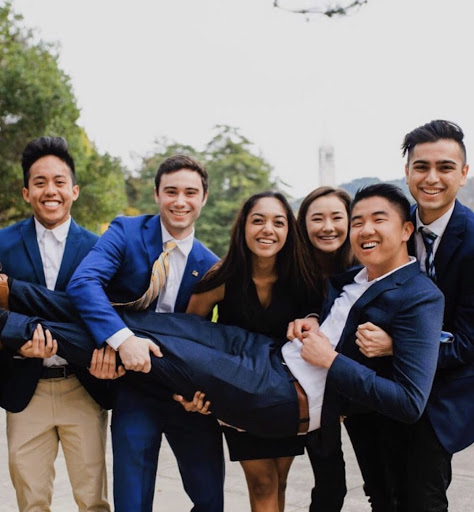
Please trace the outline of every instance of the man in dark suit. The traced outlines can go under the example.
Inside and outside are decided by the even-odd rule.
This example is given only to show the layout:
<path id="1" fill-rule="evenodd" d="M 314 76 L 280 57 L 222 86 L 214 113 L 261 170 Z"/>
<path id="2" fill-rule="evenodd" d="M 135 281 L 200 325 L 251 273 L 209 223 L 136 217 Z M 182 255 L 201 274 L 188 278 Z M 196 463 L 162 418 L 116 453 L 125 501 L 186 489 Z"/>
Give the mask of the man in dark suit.
<path id="1" fill-rule="evenodd" d="M 130 329 L 111 304 L 162 312 L 184 312 L 195 284 L 219 258 L 194 238 L 194 224 L 207 200 L 208 190 L 208 177 L 205 166 L 185 155 L 175 155 L 162 162 L 155 176 L 155 199 L 161 214 L 116 218 L 76 271 L 67 288 L 67 293 L 98 345 L 106 343 L 120 354 L 124 366 L 129 372 L 117 382 L 117 394 L 112 415 L 112 439 L 114 459 L 114 499 L 116 512 L 137 510 L 148 511 L 152 510 L 159 451 L 164 433 L 177 459 L 185 490 L 193 503 L 195 512 L 221 512 L 223 508 L 224 465 L 220 429 L 213 418 L 188 414 L 173 400 L 170 391 L 164 390 L 161 397 L 142 394 L 129 384 L 137 377 L 135 372 L 150 372 L 150 352 L 159 356 L 159 348 L 150 340 L 136 335 L 136 330 Z M 160 268 L 162 257 L 167 258 L 169 274 L 160 292 L 156 280 L 151 284 L 152 269 Z"/>
<path id="2" fill-rule="evenodd" d="M 284 360 L 307 394 L 308 430 L 318 429 L 321 422 L 331 429 L 342 411 L 349 413 L 348 402 L 376 410 L 382 414 L 406 422 L 417 421 L 425 407 L 436 366 L 441 320 L 443 305 L 442 293 L 421 272 L 414 259 L 409 260 L 406 244 L 413 228 L 409 219 L 409 203 L 400 191 L 391 185 L 376 185 L 360 192 L 354 200 L 352 245 L 358 258 L 366 266 L 346 273 L 331 289 L 322 317 L 321 333 L 305 332 L 302 338 L 303 347 L 298 340 L 287 344 L 282 351 Z M 124 313 L 122 319 L 141 336 L 148 337 L 160 345 L 164 353 L 164 358 L 153 358 L 151 373 L 138 375 L 149 385 L 142 388 L 152 394 L 157 382 L 190 397 L 196 389 L 205 389 L 214 413 L 225 421 L 259 435 L 277 437 L 296 434 L 302 410 L 291 376 L 282 364 L 282 356 L 271 339 L 231 326 L 217 325 L 192 315 L 159 315 L 148 310 L 143 313 Z M 27 314 L 50 315 L 59 321 L 69 320 L 73 314 L 69 303 L 62 297 L 13 281 L 9 301 L 11 309 L 28 308 Z M 369 320 L 377 321 L 390 332 L 397 350 L 393 358 L 370 360 L 361 355 L 354 343 L 356 326 Z M 83 327 L 40 320 L 58 338 L 60 350 L 87 365 L 95 343 L 90 339 L 85 347 Z M 0 321 L 1 337 L 11 349 L 31 336 L 39 319 L 3 312 Z M 321 415 L 321 408 L 327 371 L 309 365 L 300 357 L 325 368 L 329 367 L 329 386 Z M 340 355 L 332 347 L 337 345 Z"/>
<path id="3" fill-rule="evenodd" d="M 103 382 L 97 381 L 86 371 L 57 356 L 53 348 L 36 350 L 24 347 L 18 354 L 3 354 L 7 365 L 0 394 L 0 405 L 7 410 L 7 433 L 10 471 L 20 510 L 49 510 L 53 493 L 54 464 L 60 440 L 64 452 L 75 499 L 80 508 L 95 511 L 108 511 L 105 465 L 105 444 L 107 424 L 107 393 Z M 23 197 L 32 207 L 33 217 L 0 230 L 0 261 L 5 272 L 15 278 L 43 285 L 52 290 L 64 290 L 74 270 L 98 239 L 96 235 L 77 225 L 70 215 L 72 205 L 79 195 L 73 160 L 64 139 L 57 137 L 42 137 L 29 143 L 22 154 L 24 180 Z"/>
<path id="4" fill-rule="evenodd" d="M 417 128 L 406 135 L 402 148 L 407 157 L 405 175 L 411 193 L 417 204 L 413 209 L 412 217 L 416 230 L 411 242 L 411 249 L 419 260 L 422 270 L 428 274 L 444 294 L 445 306 L 437 372 L 425 413 L 419 422 L 407 429 L 399 429 L 397 433 L 398 445 L 397 453 L 407 478 L 403 494 L 406 506 L 395 510 L 410 511 L 448 511 L 446 492 L 451 480 L 451 455 L 473 443 L 474 437 L 474 275 L 471 268 L 474 257 L 474 213 L 456 200 L 459 189 L 466 183 L 468 168 L 462 130 L 456 124 L 438 119 Z M 371 357 L 385 355 L 391 352 L 391 345 L 372 327 L 360 339 L 361 350 Z"/>

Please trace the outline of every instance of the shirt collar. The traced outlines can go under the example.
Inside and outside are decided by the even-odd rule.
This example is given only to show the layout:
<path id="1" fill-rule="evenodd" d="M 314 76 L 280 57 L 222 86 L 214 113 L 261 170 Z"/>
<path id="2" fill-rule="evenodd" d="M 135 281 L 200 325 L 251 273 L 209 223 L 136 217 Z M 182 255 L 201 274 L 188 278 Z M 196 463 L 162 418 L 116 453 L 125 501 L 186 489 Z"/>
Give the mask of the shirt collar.
<path id="1" fill-rule="evenodd" d="M 370 281 L 372 283 L 379 281 L 387 277 L 391 274 L 406 266 L 411 264 L 418 260 L 414 257 L 409 255 L 409 262 L 406 263 L 396 268 L 381 276 Z M 368 274 L 365 266 L 354 278 L 354 282 L 361 284 L 368 282 Z"/>
<path id="2" fill-rule="evenodd" d="M 68 234 L 72 219 L 70 215 L 67 220 L 55 228 L 51 230 L 45 228 L 34 216 L 35 226 L 38 241 L 42 240 L 46 232 L 46 231 L 50 231 L 54 236 L 57 241 L 61 243 L 65 240 Z"/>
<path id="3" fill-rule="evenodd" d="M 178 240 L 172 237 L 172 236 L 168 231 L 160 219 L 161 228 L 162 232 L 162 240 L 164 245 L 167 241 L 172 241 L 176 242 L 177 246 L 183 254 L 187 257 L 191 251 L 193 246 L 195 229 L 194 231 L 194 227 L 191 233 L 186 238 Z"/>
<path id="4" fill-rule="evenodd" d="M 434 221 L 430 224 L 424 224 L 421 220 L 419 216 L 419 208 L 416 209 L 416 227 L 418 232 L 420 228 L 425 226 L 439 238 L 441 238 L 445 231 L 453 212 L 455 204 L 453 203 L 452 207 L 440 217 Z"/>

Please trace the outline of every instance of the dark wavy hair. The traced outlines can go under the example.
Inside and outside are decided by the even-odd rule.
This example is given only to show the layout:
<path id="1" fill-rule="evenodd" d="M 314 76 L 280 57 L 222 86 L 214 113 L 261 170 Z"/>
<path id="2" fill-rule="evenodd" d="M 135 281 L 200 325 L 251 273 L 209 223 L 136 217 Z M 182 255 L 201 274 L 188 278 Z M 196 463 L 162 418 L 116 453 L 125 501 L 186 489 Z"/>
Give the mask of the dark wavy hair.
<path id="1" fill-rule="evenodd" d="M 162 176 L 168 174 L 179 171 L 183 169 L 188 169 L 197 172 L 201 178 L 204 195 L 207 193 L 209 184 L 209 177 L 205 165 L 190 156 L 182 154 L 176 154 L 165 159 L 159 166 L 155 176 L 155 187 L 158 192 Z"/>
<path id="2" fill-rule="evenodd" d="M 463 143 L 464 134 L 462 130 L 456 123 L 444 120 L 434 120 L 414 129 L 405 136 L 401 147 L 403 156 L 407 155 L 407 160 L 410 160 L 414 147 L 418 144 L 433 142 L 436 142 L 441 139 L 451 139 L 458 143 L 463 155 L 463 164 L 466 164 L 466 148 L 464 142 Z"/>
<path id="3" fill-rule="evenodd" d="M 346 211 L 349 224 L 351 199 L 350 195 L 343 189 L 326 186 L 316 188 L 303 199 L 298 212 L 297 220 L 302 236 L 304 242 L 310 255 L 313 272 L 321 274 L 327 278 L 333 273 L 341 273 L 354 264 L 354 260 L 350 244 L 349 235 L 339 249 L 333 254 L 334 262 L 331 271 L 324 267 L 322 258 L 317 256 L 322 252 L 313 246 L 308 235 L 306 224 L 306 216 L 310 206 L 315 200 L 319 198 L 333 195 L 340 199 L 344 206 Z"/>
<path id="4" fill-rule="evenodd" d="M 280 202 L 286 213 L 288 225 L 288 234 L 285 244 L 277 255 L 276 263 L 278 279 L 293 290 L 297 290 L 301 294 L 306 293 L 310 298 L 321 294 L 322 286 L 322 279 L 320 275 L 313 272 L 308 263 L 310 259 L 293 212 L 287 200 L 279 191 L 266 191 L 253 195 L 247 199 L 236 216 L 232 229 L 229 250 L 224 258 L 204 276 L 194 289 L 194 293 L 200 293 L 214 289 L 230 280 L 239 279 L 244 289 L 250 284 L 252 277 L 252 264 L 251 253 L 245 241 L 245 225 L 250 211 L 261 198 L 275 198 Z"/>
<path id="5" fill-rule="evenodd" d="M 70 170 L 73 186 L 77 183 L 75 170 L 75 166 L 73 158 L 69 152 L 67 141 L 61 137 L 44 136 L 35 139 L 29 142 L 23 151 L 21 161 L 23 172 L 24 187 L 28 189 L 28 185 L 30 174 L 30 168 L 36 161 L 45 156 L 55 156 L 67 164 Z"/>

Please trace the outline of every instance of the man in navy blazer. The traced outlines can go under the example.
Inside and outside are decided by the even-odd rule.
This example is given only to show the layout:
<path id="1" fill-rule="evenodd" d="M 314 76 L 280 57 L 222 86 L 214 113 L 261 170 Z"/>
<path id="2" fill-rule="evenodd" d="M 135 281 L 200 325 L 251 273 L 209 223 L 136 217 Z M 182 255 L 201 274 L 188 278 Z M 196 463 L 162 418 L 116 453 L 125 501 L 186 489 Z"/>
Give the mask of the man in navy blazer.
<path id="1" fill-rule="evenodd" d="M 413 229 L 409 216 L 409 203 L 400 190 L 390 185 L 376 185 L 359 191 L 354 200 L 351 241 L 356 255 L 365 266 L 347 272 L 333 282 L 321 316 L 323 321 L 318 332 L 303 332 L 302 347 L 297 340 L 286 344 L 282 351 L 285 362 L 308 394 L 309 429 L 319 428 L 320 419 L 330 428 L 338 421 L 341 412 L 348 414 L 362 410 L 376 410 L 382 415 L 408 423 L 416 421 L 424 410 L 436 369 L 443 303 L 442 295 L 433 283 L 422 274 L 414 258 L 409 258 L 406 243 Z M 193 315 L 179 314 L 157 315 L 153 310 L 139 313 L 121 312 L 122 320 L 141 336 L 148 337 L 161 346 L 165 357 L 152 359 L 152 372 L 138 374 L 145 384 L 142 388 L 145 393 L 156 393 L 156 382 L 190 396 L 199 388 L 205 390 L 213 411 L 226 421 L 260 435 L 275 437 L 295 434 L 298 429 L 297 398 L 292 376 L 284 367 L 278 345 L 269 338 L 234 327 L 211 323 Z M 39 320 L 58 339 L 60 350 L 83 365 L 88 364 L 95 342 L 84 338 L 84 326 L 57 322 L 70 320 L 74 315 L 65 297 L 24 283 L 12 281 L 8 306 L 13 310 L 22 309 L 29 315 L 50 316 L 55 322 L 0 311 L 0 327 L 2 339 L 11 349 L 31 337 Z M 390 332 L 396 348 L 393 358 L 368 359 L 356 348 L 355 335 L 358 325 L 369 320 L 377 322 Z M 318 366 L 329 367 L 328 386 L 321 418 L 320 410 L 327 371 L 308 366 L 305 360 Z"/>
<path id="2" fill-rule="evenodd" d="M 109 385 L 92 377 L 86 369 L 77 367 L 49 352 L 35 353 L 25 349 L 18 354 L 3 354 L 6 366 L 0 393 L 0 405 L 7 410 L 7 432 L 10 471 L 20 510 L 49 509 L 52 497 L 55 459 L 60 441 L 66 458 L 75 499 L 79 506 L 96 511 L 108 511 L 105 468 L 105 441 L 107 425 L 107 413 L 104 408 L 110 407 L 108 392 Z M 22 155 L 24 179 L 23 198 L 32 206 L 33 216 L 0 231 L 0 260 L 4 272 L 15 278 L 42 285 L 57 290 L 64 290 L 76 267 L 97 241 L 98 237 L 75 223 L 70 214 L 72 204 L 78 198 L 79 188 L 76 182 L 74 163 L 64 139 L 57 137 L 42 137 L 29 142 Z M 54 403 L 56 408 L 55 414 L 51 414 Z M 83 477 L 87 470 L 88 478 Z"/>
<path id="3" fill-rule="evenodd" d="M 474 213 L 455 199 L 459 190 L 466 182 L 468 170 L 462 129 L 454 123 L 438 119 L 415 129 L 406 135 L 402 147 L 407 159 L 405 174 L 410 191 L 417 204 L 413 209 L 412 217 L 416 230 L 411 242 L 411 250 L 419 260 L 422 270 L 430 275 L 446 298 L 437 372 L 425 413 L 419 422 L 405 430 L 398 430 L 398 455 L 404 465 L 410 485 L 403 491 L 411 507 L 399 510 L 448 511 L 446 491 L 451 481 L 451 456 L 474 442 L 474 274 L 471 269 L 474 258 Z M 370 357 L 389 354 L 391 348 L 386 339 L 377 337 L 373 330 L 371 336 L 361 338 L 361 348 Z M 436 236 L 434 242 L 434 270 L 420 230 L 428 228 Z"/>
<path id="4" fill-rule="evenodd" d="M 194 224 L 207 200 L 208 188 L 208 175 L 204 166 L 186 155 L 175 155 L 162 162 L 155 176 L 155 199 L 161 214 L 116 218 L 76 271 L 67 288 L 67 294 L 99 346 L 105 342 L 119 353 L 124 366 L 128 372 L 117 383 L 117 393 L 112 415 L 112 439 L 114 459 L 114 499 L 116 512 L 136 510 L 152 511 L 159 450 L 164 433 L 177 459 L 185 490 L 193 503 L 195 512 L 221 512 L 223 508 L 223 490 L 224 468 L 221 434 L 214 419 L 200 415 L 187 414 L 166 389 L 160 397 L 139 393 L 130 383 L 137 377 L 136 372 L 149 372 L 151 367 L 150 352 L 159 357 L 159 348 L 150 340 L 136 335 L 124 322 L 110 302 L 122 304 L 139 299 L 149 287 L 153 264 L 163 251 L 165 243 L 174 242 L 178 246 L 169 254 L 170 272 L 165 287 L 148 308 L 160 312 L 184 312 L 195 284 L 219 258 L 194 238 Z"/>

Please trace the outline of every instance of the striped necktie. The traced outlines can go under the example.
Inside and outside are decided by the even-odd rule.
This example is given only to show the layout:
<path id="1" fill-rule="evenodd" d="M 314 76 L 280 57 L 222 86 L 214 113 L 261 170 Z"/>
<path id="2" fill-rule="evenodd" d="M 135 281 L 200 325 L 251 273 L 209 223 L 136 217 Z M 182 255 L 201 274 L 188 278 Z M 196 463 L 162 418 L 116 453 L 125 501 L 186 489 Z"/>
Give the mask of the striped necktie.
<path id="1" fill-rule="evenodd" d="M 152 269 L 149 287 L 139 299 L 124 303 L 110 303 L 114 306 L 120 306 L 138 311 L 147 309 L 150 305 L 158 296 L 165 286 L 169 273 L 169 255 L 177 246 L 177 242 L 169 241 L 164 244 L 163 251 L 154 263 Z"/>
<path id="2" fill-rule="evenodd" d="M 425 267 L 425 271 L 428 276 L 436 283 L 436 273 L 434 261 L 434 252 L 433 248 L 435 240 L 438 238 L 437 235 L 427 228 L 423 226 L 418 229 L 422 236 L 426 251 Z"/>

